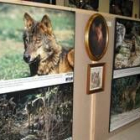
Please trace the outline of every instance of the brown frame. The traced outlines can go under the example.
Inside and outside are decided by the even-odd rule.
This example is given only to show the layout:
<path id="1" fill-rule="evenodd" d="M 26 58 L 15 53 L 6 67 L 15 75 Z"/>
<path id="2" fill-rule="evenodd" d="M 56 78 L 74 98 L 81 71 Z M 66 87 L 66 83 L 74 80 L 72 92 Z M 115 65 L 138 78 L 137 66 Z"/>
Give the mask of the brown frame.
<path id="1" fill-rule="evenodd" d="M 105 72 L 105 63 L 98 63 L 96 64 L 89 64 L 87 70 L 87 94 L 91 94 L 97 92 L 103 91 L 104 90 L 104 86 Z M 91 78 L 94 78 L 92 77 L 96 75 L 97 76 L 98 74 L 98 78 L 101 78 L 99 79 L 93 79 L 98 81 L 93 81 L 91 85 Z M 99 84 L 99 86 L 97 85 L 92 84 L 95 82 L 98 82 L 94 84 Z"/>
<path id="2" fill-rule="evenodd" d="M 106 52 L 109 40 L 108 37 L 109 39 L 109 31 L 105 18 L 100 14 L 97 13 L 95 14 L 90 17 L 86 26 L 85 33 L 85 42 L 86 50 L 88 55 L 91 60 L 95 60 L 95 61 L 99 60 L 103 57 Z M 100 24 L 101 26 L 100 32 L 102 36 L 102 40 L 101 38 L 100 41 L 96 38 L 99 38 L 99 36 L 97 36 L 97 32 L 95 32 L 97 28 L 97 26 L 98 28 Z"/>

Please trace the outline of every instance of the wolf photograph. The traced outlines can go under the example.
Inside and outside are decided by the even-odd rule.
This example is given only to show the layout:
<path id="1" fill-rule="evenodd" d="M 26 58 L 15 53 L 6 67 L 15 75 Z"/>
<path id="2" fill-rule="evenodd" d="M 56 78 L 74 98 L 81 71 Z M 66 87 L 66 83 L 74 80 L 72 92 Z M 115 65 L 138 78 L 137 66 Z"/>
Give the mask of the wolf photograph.
<path id="1" fill-rule="evenodd" d="M 46 87 L 35 89 L 28 90 L 9 93 L 4 94 L 0 94 L 0 140 L 65 140 L 67 139 L 72 140 L 72 128 L 73 94 L 73 84 L 71 83 L 69 84 L 59 85 Z"/>
<path id="2" fill-rule="evenodd" d="M 51 9 L 47 8 L 28 6 L 11 4 L 5 3 L 0 3 L 0 17 L 1 21 L 0 28 L 0 70 L 1 68 L 0 75 L 0 80 L 5 80 L 23 78 L 38 75 L 58 74 L 62 73 L 73 72 L 74 60 L 74 47 L 75 41 L 74 43 L 75 16 L 74 12 L 68 11 Z"/>
<path id="3" fill-rule="evenodd" d="M 114 69 L 118 69 L 127 68 L 133 67 L 140 66 L 140 22 L 132 20 L 122 19 L 117 18 L 116 21 L 115 32 L 115 40 L 114 57 Z"/>
<path id="4" fill-rule="evenodd" d="M 140 114 L 140 75 L 132 75 L 134 76 L 130 76 L 118 78 L 113 80 L 112 85 L 111 103 L 110 120 L 110 130 L 113 130 L 131 122 L 139 118 Z"/>

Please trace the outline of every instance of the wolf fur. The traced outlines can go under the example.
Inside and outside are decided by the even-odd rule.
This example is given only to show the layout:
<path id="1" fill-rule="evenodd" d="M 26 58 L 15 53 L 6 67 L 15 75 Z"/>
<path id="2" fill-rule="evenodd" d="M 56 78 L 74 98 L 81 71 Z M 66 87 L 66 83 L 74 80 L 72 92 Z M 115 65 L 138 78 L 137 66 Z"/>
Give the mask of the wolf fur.
<path id="1" fill-rule="evenodd" d="M 131 109 L 134 109 L 136 104 L 136 97 L 137 91 L 140 87 L 140 82 L 136 85 L 131 87 L 127 87 L 126 90 L 124 90 L 121 96 L 121 106 L 125 112 L 126 110 L 127 112 L 129 104 L 131 104 Z"/>
<path id="2" fill-rule="evenodd" d="M 31 120 L 34 121 L 34 115 L 38 115 L 42 113 L 40 112 L 43 112 L 45 108 L 45 101 L 43 97 L 38 97 L 40 98 L 37 98 L 29 102 L 25 105 L 25 109 L 28 115 L 28 124 L 30 129 L 31 125 Z"/>
<path id="3" fill-rule="evenodd" d="M 25 30 L 23 35 L 24 47 L 25 48 L 24 57 L 25 62 L 29 64 L 31 76 L 36 75 L 44 75 L 54 73 L 63 73 L 73 71 L 74 54 L 74 50 L 73 49 L 69 50 L 68 51 L 63 49 L 57 42 L 53 33 L 53 31 L 51 21 L 48 15 L 44 15 L 41 21 L 39 22 L 35 21 L 28 13 L 25 13 L 24 16 L 25 26 Z"/>

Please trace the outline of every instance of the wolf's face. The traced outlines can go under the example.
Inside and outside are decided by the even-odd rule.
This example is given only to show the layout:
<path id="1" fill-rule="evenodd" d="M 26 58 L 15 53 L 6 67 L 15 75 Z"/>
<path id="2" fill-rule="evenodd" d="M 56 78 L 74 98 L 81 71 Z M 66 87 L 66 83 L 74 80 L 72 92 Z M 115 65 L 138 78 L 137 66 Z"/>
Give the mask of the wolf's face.
<path id="1" fill-rule="evenodd" d="M 92 28 L 95 34 L 94 39 L 97 40 L 98 43 L 101 43 L 99 42 L 103 40 L 102 26 L 102 24 L 100 24 L 97 26 L 93 25 L 93 28 Z"/>
<path id="2" fill-rule="evenodd" d="M 52 31 L 51 21 L 47 15 L 44 16 L 40 22 L 35 21 L 29 14 L 25 13 L 24 15 L 25 25 L 25 30 L 23 36 L 24 46 L 25 50 L 23 58 L 24 58 L 25 62 L 30 63 L 31 63 L 42 60 L 42 61 L 48 58 L 53 54 L 54 50 L 55 49 L 51 47 L 52 45 L 52 41 L 51 41 L 54 37 Z"/>
<path id="3" fill-rule="evenodd" d="M 95 72 L 93 73 L 91 79 L 92 77 L 91 81 L 92 79 L 93 88 L 99 87 L 100 85 L 100 76 L 99 72 Z"/>
<path id="4" fill-rule="evenodd" d="M 121 46 L 123 41 L 124 41 L 126 30 L 125 26 L 122 24 L 118 22 L 117 21 L 116 32 L 116 36 L 117 34 L 116 39 L 116 48 L 118 48 L 118 46 Z"/>

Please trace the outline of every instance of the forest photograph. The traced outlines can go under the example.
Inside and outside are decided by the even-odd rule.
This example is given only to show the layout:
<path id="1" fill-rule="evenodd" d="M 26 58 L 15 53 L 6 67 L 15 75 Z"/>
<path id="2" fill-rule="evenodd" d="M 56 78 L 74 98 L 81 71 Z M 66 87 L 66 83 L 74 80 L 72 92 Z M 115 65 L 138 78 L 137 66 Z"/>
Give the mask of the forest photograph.
<path id="1" fill-rule="evenodd" d="M 116 70 L 126 68 L 128 68 L 140 66 L 140 23 L 139 21 L 131 20 L 126 19 L 116 18 L 115 31 L 115 36 L 114 53 L 114 69 Z"/>
<path id="2" fill-rule="evenodd" d="M 111 129 L 113 129 L 125 124 L 134 120 L 138 117 L 139 117 L 140 113 L 140 76 L 139 74 L 137 75 L 130 76 L 118 78 L 117 79 L 113 79 L 112 84 L 111 105 L 110 108 L 110 123 Z"/>
<path id="3" fill-rule="evenodd" d="M 10 93 L 0 94 L 0 140 L 67 140 L 71 140 L 72 138 L 72 128 L 73 100 L 73 85 L 74 84 L 70 83 L 69 84 L 65 84 L 46 87 L 40 88 L 21 91 L 18 91 Z"/>

